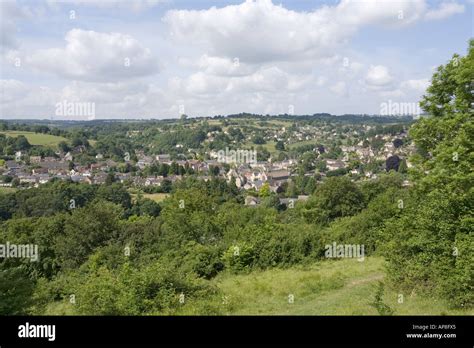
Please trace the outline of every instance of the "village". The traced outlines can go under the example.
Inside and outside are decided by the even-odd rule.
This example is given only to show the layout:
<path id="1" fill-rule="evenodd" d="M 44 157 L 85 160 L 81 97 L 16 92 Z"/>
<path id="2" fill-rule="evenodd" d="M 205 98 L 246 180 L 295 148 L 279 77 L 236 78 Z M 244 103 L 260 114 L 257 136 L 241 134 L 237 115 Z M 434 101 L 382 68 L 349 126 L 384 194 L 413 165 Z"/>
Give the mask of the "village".
<path id="1" fill-rule="evenodd" d="M 34 156 L 22 151 L 16 151 L 14 159 L 6 160 L 0 166 L 0 186 L 21 188 L 36 187 L 54 180 L 69 180 L 76 183 L 103 185 L 109 180 L 121 183 L 128 187 L 168 192 L 172 184 L 188 176 L 192 176 L 199 180 L 207 181 L 217 177 L 233 182 L 238 189 L 257 193 L 265 186 L 272 192 L 279 194 L 283 192 L 285 187 L 298 176 L 309 178 L 317 178 L 316 182 L 321 182 L 328 176 L 348 175 L 352 181 L 371 180 L 376 179 L 379 172 L 387 170 L 386 165 L 387 159 L 396 157 L 399 163 L 394 169 L 398 170 L 402 162 L 405 170 L 411 167 L 408 157 L 414 150 L 414 146 L 406 142 L 407 133 L 403 130 L 394 134 L 377 134 L 375 127 L 369 125 L 335 126 L 331 123 L 319 127 L 308 125 L 294 126 L 290 129 L 271 125 L 263 129 L 255 128 L 244 128 L 244 141 L 248 143 L 257 137 L 262 137 L 264 143 L 281 144 L 280 148 L 287 151 L 269 152 L 260 145 L 252 145 L 252 151 L 246 148 L 231 150 L 227 147 L 218 150 L 211 144 L 221 137 L 228 137 L 229 146 L 239 146 L 239 142 L 232 138 L 233 131 L 227 127 L 217 127 L 207 133 L 202 148 L 196 150 L 182 144 L 175 144 L 173 153 L 151 154 L 148 149 L 135 149 L 133 154 L 125 153 L 122 159 L 113 158 L 107 154 L 96 153 L 91 162 L 83 164 L 75 159 L 89 151 L 85 145 L 75 146 L 66 152 L 58 150 L 54 156 Z M 249 195 L 246 204 L 255 205 L 259 203 L 259 198 L 254 195 Z M 132 139 L 137 133 L 133 131 L 126 133 Z M 294 199 L 305 199 L 306 195 L 300 195 Z M 288 205 L 287 198 L 282 197 L 282 202 Z"/>

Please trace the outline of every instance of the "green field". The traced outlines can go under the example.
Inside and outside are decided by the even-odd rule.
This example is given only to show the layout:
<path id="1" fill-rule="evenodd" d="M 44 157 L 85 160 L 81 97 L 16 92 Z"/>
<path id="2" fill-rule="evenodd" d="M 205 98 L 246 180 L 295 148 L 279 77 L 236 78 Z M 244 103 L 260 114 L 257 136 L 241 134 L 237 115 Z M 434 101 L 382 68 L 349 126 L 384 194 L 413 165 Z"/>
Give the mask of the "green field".
<path id="1" fill-rule="evenodd" d="M 276 143 L 272 141 L 268 142 L 268 141 L 264 144 L 255 144 L 252 142 L 246 142 L 243 144 L 244 148 L 250 149 L 253 145 L 254 149 L 257 149 L 257 147 L 261 146 L 266 149 L 266 150 L 272 154 L 276 153 L 278 152 L 275 147 Z"/>
<path id="2" fill-rule="evenodd" d="M 31 145 L 53 146 L 57 146 L 61 141 L 67 141 L 67 139 L 63 137 L 46 134 L 38 133 L 23 131 L 4 131 L 0 134 L 4 134 L 10 137 L 16 137 L 22 135 L 26 137 L 28 141 Z"/>
<path id="3" fill-rule="evenodd" d="M 291 126 L 293 122 L 292 121 L 280 120 L 271 120 L 267 122 L 269 123 L 280 127 L 287 127 Z"/>
<path id="4" fill-rule="evenodd" d="M 5 193 L 13 193 L 17 191 L 17 189 L 16 188 L 8 187 L 0 187 L 0 194 Z"/>
<path id="5" fill-rule="evenodd" d="M 291 149 L 295 149 L 297 147 L 307 145 L 315 145 L 319 143 L 321 143 L 317 141 L 319 140 L 312 139 L 312 140 L 301 141 L 299 142 L 293 143 L 288 146 L 290 150 Z"/>
<path id="6" fill-rule="evenodd" d="M 377 310 L 369 304 L 373 301 L 378 282 L 383 281 L 384 275 L 383 258 L 371 257 L 360 262 L 355 259 L 347 259 L 335 261 L 325 261 L 307 266 L 293 267 L 289 269 L 276 269 L 243 275 L 224 275 L 215 280 L 217 285 L 226 295 L 230 314 L 243 315 L 378 315 Z M 450 309 L 440 300 L 418 294 L 403 294 L 403 303 L 398 303 L 400 293 L 386 286 L 383 301 L 394 310 L 394 315 L 437 315 L 444 314 L 453 315 L 474 314 L 474 311 L 466 312 Z M 293 303 L 290 303 L 289 295 L 293 295 Z"/>
<path id="7" fill-rule="evenodd" d="M 143 198 L 146 198 L 152 200 L 156 202 L 160 202 L 162 201 L 170 195 L 166 193 L 153 193 L 155 194 L 142 193 Z M 132 199 L 135 200 L 136 200 L 137 194 L 135 193 L 131 193 Z"/>

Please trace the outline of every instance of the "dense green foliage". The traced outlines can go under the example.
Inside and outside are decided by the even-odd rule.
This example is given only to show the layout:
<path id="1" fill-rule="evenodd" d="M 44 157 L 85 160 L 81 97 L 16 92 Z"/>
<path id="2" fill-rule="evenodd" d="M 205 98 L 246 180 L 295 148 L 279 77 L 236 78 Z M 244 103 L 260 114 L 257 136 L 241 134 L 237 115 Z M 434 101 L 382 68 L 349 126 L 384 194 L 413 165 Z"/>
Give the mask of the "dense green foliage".
<path id="1" fill-rule="evenodd" d="M 471 40 L 468 54 L 464 57 L 455 55 L 449 63 L 438 68 L 424 97 L 421 104 L 433 117 L 422 119 L 411 128 L 411 136 L 419 148 L 418 165 L 413 172 L 417 184 L 398 219 L 389 220 L 385 229 L 386 247 L 386 257 L 389 262 L 388 274 L 396 283 L 409 288 L 426 288 L 440 294 L 455 306 L 470 307 L 474 306 L 474 216 L 474 122 L 472 84 L 474 73 L 474 40 Z"/>

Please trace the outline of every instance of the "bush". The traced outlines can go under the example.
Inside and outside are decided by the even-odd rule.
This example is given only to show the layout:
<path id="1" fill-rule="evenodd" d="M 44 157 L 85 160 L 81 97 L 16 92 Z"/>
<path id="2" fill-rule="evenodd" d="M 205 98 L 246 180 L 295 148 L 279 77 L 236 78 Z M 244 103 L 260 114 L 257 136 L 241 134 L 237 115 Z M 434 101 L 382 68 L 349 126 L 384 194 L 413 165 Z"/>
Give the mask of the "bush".
<path id="1" fill-rule="evenodd" d="M 125 262 L 117 271 L 112 271 L 105 267 L 95 268 L 92 262 L 90 272 L 81 281 L 76 283 L 76 310 L 79 314 L 100 315 L 170 315 L 178 313 L 182 307 L 192 304 L 193 300 L 205 298 L 216 293 L 215 289 L 190 275 L 179 272 L 174 268 L 163 264 L 159 261 L 142 268 L 136 268 Z"/>
<path id="2" fill-rule="evenodd" d="M 254 263 L 255 258 L 255 254 L 253 246 L 248 243 L 240 242 L 235 245 L 229 247 L 224 253 L 222 257 L 222 260 L 225 266 L 225 268 L 233 272 L 239 272 L 246 271 L 250 270 Z"/>
<path id="3" fill-rule="evenodd" d="M 216 276 L 221 271 L 224 269 L 224 264 L 221 258 L 221 251 L 218 247 L 211 245 L 204 245 L 193 242 L 190 242 L 186 247 L 182 262 L 182 268 L 184 271 L 188 270 L 193 272 L 198 276 L 206 279 L 210 279 Z"/>

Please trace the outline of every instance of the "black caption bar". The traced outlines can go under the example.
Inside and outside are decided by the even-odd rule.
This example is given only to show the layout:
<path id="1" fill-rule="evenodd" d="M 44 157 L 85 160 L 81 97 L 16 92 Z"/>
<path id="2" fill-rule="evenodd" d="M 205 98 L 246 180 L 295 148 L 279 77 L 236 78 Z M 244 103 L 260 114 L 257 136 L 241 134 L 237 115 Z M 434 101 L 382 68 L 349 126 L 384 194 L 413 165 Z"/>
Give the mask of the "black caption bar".
<path id="1" fill-rule="evenodd" d="M 301 317 L 278 316 L 238 317 L 233 316 L 219 317 L 99 317 L 16 316 L 12 317 L 0 317 L 0 348 L 6 348 L 19 345 L 47 346 L 77 344 L 117 345 L 122 344 L 132 345 L 157 344 L 190 344 L 194 345 L 225 344 L 300 344 L 349 345 L 385 344 L 394 345 L 405 344 L 417 346 L 423 345 L 430 346 L 440 345 L 472 347 L 474 322 L 473 317 L 430 316 L 390 317 L 371 316 L 357 317 L 343 317 L 339 316 L 317 317 L 313 316 Z"/>

